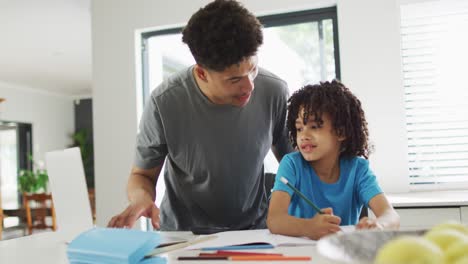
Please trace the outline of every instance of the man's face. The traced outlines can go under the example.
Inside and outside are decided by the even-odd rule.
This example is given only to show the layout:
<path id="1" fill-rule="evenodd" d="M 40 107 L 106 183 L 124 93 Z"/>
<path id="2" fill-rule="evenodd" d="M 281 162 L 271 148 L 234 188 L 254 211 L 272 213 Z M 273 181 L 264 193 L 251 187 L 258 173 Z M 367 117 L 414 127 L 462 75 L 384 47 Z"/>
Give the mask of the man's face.
<path id="1" fill-rule="evenodd" d="M 248 103 L 254 88 L 254 80 L 258 73 L 258 61 L 257 56 L 252 56 L 242 61 L 241 63 L 233 65 L 220 72 L 210 70 L 206 70 L 207 82 L 208 89 L 210 90 L 211 100 L 217 104 L 229 104 L 234 106 L 243 107 Z"/>

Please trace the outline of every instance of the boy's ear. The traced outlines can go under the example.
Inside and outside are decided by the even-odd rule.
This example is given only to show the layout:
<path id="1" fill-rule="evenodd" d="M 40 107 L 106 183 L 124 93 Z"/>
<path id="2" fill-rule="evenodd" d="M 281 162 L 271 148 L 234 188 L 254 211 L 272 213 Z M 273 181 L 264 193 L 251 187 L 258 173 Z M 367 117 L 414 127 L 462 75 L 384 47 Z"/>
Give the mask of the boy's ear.
<path id="1" fill-rule="evenodd" d="M 337 131 L 338 141 L 341 142 L 342 142 L 347 138 L 344 132 L 344 129 L 338 129 Z"/>

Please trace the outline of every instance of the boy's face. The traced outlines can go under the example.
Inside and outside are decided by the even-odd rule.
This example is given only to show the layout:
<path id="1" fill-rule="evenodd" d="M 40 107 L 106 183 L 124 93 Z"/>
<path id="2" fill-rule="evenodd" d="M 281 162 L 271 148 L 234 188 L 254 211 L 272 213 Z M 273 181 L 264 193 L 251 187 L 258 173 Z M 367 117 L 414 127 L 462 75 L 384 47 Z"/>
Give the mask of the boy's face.
<path id="1" fill-rule="evenodd" d="M 299 115 L 295 123 L 297 136 L 296 139 L 297 146 L 305 160 L 310 162 L 325 159 L 334 159 L 339 158 L 341 142 L 346 138 L 337 136 L 333 128 L 332 121 L 329 114 L 327 113 L 322 114 L 321 119 L 324 123 L 320 124 L 315 121 L 314 115 L 309 115 L 307 124 L 303 124 L 304 109 L 300 108 Z"/>
<path id="2" fill-rule="evenodd" d="M 206 75 L 206 82 L 210 93 L 208 96 L 215 104 L 229 104 L 234 106 L 243 107 L 248 103 L 252 94 L 254 87 L 254 80 L 258 73 L 258 61 L 257 56 L 253 56 L 237 64 L 233 65 L 220 72 L 205 69 Z"/>

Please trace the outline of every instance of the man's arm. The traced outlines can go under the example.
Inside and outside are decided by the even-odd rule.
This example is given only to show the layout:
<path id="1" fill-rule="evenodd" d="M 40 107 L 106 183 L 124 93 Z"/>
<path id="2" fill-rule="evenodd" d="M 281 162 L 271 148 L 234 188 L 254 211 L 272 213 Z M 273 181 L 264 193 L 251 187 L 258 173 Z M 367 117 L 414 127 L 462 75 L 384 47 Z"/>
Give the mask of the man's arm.
<path id="1" fill-rule="evenodd" d="M 143 216 L 151 218 L 153 227 L 159 230 L 159 208 L 157 208 L 154 202 L 156 198 L 156 193 L 155 189 L 158 177 L 162 167 L 162 165 L 149 169 L 143 169 L 133 166 L 127 187 L 127 192 L 130 203 L 126 209 L 121 213 L 113 217 L 108 224 L 109 227 L 132 227 L 139 217 Z"/>
<path id="2" fill-rule="evenodd" d="M 127 189 L 128 198 L 130 202 L 138 199 L 140 195 L 138 194 L 143 194 L 147 195 L 151 200 L 155 201 L 156 195 L 155 189 L 159 174 L 162 168 L 162 165 L 149 169 L 143 169 L 133 166 L 128 182 Z"/>

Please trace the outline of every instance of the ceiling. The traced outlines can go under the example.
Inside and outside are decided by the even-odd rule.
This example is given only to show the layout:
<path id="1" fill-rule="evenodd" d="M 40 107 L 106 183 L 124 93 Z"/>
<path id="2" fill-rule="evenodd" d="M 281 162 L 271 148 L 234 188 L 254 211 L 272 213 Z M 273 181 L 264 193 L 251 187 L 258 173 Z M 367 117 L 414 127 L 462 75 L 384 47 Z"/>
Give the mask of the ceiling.
<path id="1" fill-rule="evenodd" d="M 90 0 L 0 0 L 0 82 L 10 84 L 14 87 L 16 86 L 56 93 L 75 96 L 82 96 L 91 95 L 91 33 Z"/>

